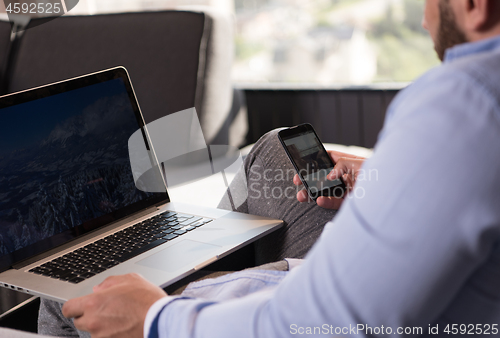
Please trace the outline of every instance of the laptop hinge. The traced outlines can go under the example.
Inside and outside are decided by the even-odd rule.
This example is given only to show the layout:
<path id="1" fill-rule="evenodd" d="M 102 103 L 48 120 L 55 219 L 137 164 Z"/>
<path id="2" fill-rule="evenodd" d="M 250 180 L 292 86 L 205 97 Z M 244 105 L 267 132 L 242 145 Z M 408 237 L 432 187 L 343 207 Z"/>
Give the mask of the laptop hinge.
<path id="1" fill-rule="evenodd" d="M 158 204 L 157 204 L 154 206 L 158 209 L 156 210 L 159 210 L 169 203 L 171 202 L 168 199 L 167 202 L 163 201 Z"/>

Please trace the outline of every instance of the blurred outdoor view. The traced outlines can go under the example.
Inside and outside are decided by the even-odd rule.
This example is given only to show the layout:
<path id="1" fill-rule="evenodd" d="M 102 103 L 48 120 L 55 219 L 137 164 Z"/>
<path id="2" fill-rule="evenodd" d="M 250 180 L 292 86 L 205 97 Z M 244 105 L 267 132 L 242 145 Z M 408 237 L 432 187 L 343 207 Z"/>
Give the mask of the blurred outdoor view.
<path id="1" fill-rule="evenodd" d="M 421 25 L 425 0 L 105 0 L 81 0 L 69 14 L 89 14 L 115 12 L 170 9 L 180 6 L 199 5 L 212 6 L 235 16 L 235 58 L 232 75 L 235 83 L 294 83 L 359 85 L 385 82 L 410 82 L 438 63 L 431 39 Z"/>
<path id="2" fill-rule="evenodd" d="M 367 84 L 377 82 L 386 82 L 411 81 L 430 68 L 438 64 L 438 59 L 434 51 L 432 42 L 428 34 L 421 26 L 425 1 L 420 0 L 235 0 L 235 11 L 237 20 L 236 59 L 233 70 L 234 81 L 253 82 L 258 81 L 281 82 L 313 82 L 325 84 L 335 83 L 352 84 Z"/>

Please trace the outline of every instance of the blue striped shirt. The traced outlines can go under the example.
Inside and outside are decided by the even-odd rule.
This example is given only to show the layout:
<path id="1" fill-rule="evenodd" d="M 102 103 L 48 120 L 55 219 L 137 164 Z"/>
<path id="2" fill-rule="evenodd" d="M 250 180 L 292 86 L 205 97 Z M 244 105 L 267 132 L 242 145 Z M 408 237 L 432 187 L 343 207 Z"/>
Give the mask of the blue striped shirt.
<path id="1" fill-rule="evenodd" d="M 464 44 L 448 50 L 443 65 L 430 71 L 399 94 L 390 106 L 373 155 L 363 166 L 364 176 L 358 178 L 356 195 L 345 202 L 336 217 L 329 223 L 301 266 L 286 274 L 260 272 L 258 279 L 251 275 L 206 283 L 195 296 L 167 297 L 159 301 L 150 309 L 145 327 L 145 338 L 152 332 L 161 337 L 211 337 L 224 338 L 312 336 L 366 337 L 380 335 L 395 336 L 437 336 L 448 336 L 447 332 L 460 334 L 473 328 L 475 337 L 500 335 L 500 170 L 500 37 Z M 223 298 L 210 287 L 221 289 L 221 285 L 228 285 Z"/>

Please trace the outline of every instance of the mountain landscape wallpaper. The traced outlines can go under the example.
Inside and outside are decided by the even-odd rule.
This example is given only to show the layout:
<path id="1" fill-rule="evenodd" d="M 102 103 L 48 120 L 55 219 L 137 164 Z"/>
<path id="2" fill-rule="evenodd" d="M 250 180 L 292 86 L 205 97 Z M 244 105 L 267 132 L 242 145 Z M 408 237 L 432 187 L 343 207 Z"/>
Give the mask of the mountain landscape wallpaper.
<path id="1" fill-rule="evenodd" d="M 139 128 L 122 79 L 117 79 L 7 108 L 0 109 L 0 117 L 4 122 L 0 126 L 0 256 L 13 252 L 36 242 L 67 230 L 84 222 L 109 213 L 150 196 L 136 189 L 130 167 L 128 152 L 128 138 Z"/>

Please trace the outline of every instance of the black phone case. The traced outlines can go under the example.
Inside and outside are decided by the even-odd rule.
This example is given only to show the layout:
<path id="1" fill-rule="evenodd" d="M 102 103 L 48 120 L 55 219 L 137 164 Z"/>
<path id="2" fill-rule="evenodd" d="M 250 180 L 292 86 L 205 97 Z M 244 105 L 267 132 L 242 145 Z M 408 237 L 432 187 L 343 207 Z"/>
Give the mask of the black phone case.
<path id="1" fill-rule="evenodd" d="M 316 193 L 312 192 L 304 178 L 300 174 L 299 169 L 294 159 L 288 150 L 283 138 L 285 138 L 302 133 L 307 131 L 311 131 L 319 142 L 321 146 L 323 152 L 327 153 L 322 143 L 314 129 L 311 124 L 305 123 L 307 124 L 302 124 L 282 130 L 278 132 L 278 138 L 284 149 L 287 156 L 294 167 L 308 194 L 311 199 L 315 201 L 318 197 L 323 196 L 334 196 L 331 190 L 336 191 L 335 188 L 341 187 L 341 195 L 345 197 L 346 189 L 345 183 L 342 178 L 339 178 L 342 184 L 333 188 L 329 188 L 321 190 Z M 335 165 L 328 155 L 328 157 L 330 160 L 333 168 L 334 164 Z"/>

